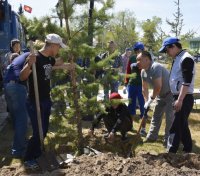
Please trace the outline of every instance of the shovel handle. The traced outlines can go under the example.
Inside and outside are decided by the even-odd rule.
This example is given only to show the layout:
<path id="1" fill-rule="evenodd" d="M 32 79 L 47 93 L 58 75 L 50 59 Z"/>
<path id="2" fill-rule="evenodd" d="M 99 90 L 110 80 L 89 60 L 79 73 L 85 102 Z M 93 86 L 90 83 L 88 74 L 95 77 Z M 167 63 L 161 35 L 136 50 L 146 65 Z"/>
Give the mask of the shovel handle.
<path id="1" fill-rule="evenodd" d="M 38 124 L 39 134 L 41 146 L 42 150 L 44 150 L 44 140 L 42 126 L 41 114 L 40 105 L 39 98 L 38 83 L 37 79 L 36 64 L 34 63 L 32 64 L 33 80 L 34 84 L 35 100 L 36 104 L 37 118 Z M 30 51 L 32 55 L 34 52 L 33 46 L 33 42 L 31 40 L 30 43 Z"/>
<path id="2" fill-rule="evenodd" d="M 147 114 L 149 110 L 149 108 L 148 108 L 146 109 L 145 110 L 145 111 L 139 126 L 139 128 L 137 132 L 137 134 L 139 134 L 145 119 L 147 118 Z"/>

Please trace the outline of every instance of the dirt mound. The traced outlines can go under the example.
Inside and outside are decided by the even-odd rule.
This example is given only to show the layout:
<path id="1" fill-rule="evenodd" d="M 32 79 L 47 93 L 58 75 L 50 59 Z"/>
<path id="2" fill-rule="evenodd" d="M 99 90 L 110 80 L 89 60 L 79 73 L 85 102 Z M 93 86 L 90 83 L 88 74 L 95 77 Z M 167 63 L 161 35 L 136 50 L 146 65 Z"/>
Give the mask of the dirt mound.
<path id="1" fill-rule="evenodd" d="M 187 154 L 183 155 L 173 154 L 161 154 L 155 155 L 148 153 L 139 153 L 136 157 L 130 158 L 124 158 L 112 153 L 104 153 L 102 154 L 93 156 L 83 155 L 74 159 L 74 161 L 66 166 L 65 168 L 56 170 L 50 173 L 44 173 L 47 175 L 53 175 L 60 176 L 58 175 L 79 176 L 85 176 L 94 175 L 109 176 L 113 175 L 116 176 L 118 175 L 123 176 L 136 175 L 155 176 L 159 175 L 169 176 L 173 175 L 174 176 L 195 176 L 200 175 L 200 155 L 194 154 Z M 16 175 L 42 175 L 38 172 L 25 171 L 23 167 L 19 165 L 14 165 L 8 167 L 8 166 L 1 168 L 0 173 L 1 176 Z"/>

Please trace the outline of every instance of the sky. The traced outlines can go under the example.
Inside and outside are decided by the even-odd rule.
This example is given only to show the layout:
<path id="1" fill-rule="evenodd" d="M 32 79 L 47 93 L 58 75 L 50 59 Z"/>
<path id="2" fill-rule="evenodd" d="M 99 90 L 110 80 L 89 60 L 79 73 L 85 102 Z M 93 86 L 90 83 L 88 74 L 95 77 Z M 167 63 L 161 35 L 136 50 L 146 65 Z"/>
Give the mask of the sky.
<path id="1" fill-rule="evenodd" d="M 128 10 L 135 13 L 135 16 L 138 21 L 147 20 L 145 19 L 150 19 L 154 16 L 160 17 L 162 19 L 163 23 L 162 22 L 162 27 L 165 32 L 169 32 L 169 27 L 170 26 L 166 25 L 166 19 L 173 20 L 174 18 L 172 14 L 176 12 L 177 8 L 175 5 L 174 0 L 115 0 L 115 6 L 112 11 L 115 12 L 121 11 Z M 183 15 L 184 22 L 183 31 L 184 33 L 190 30 L 195 30 L 193 31 L 197 32 L 197 36 L 200 36 L 200 19 L 198 15 L 197 15 L 199 11 L 200 7 L 200 1 L 198 0 L 180 0 L 180 6 L 181 12 Z M 31 6 L 33 10 L 31 14 L 25 12 L 25 14 L 28 18 L 32 18 L 33 16 L 38 17 L 49 15 L 52 13 L 51 9 L 55 6 L 58 0 L 8 0 L 8 2 L 12 5 L 13 9 L 17 11 L 19 6 L 19 4 Z"/>

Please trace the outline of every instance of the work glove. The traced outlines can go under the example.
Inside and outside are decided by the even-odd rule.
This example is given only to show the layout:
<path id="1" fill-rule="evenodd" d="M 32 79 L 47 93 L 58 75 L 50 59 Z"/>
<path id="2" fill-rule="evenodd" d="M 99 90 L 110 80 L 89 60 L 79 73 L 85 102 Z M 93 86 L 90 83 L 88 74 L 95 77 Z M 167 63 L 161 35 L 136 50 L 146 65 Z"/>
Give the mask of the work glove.
<path id="1" fill-rule="evenodd" d="M 131 69 L 132 69 L 136 67 L 137 67 L 137 63 L 133 63 L 130 65 Z"/>
<path id="2" fill-rule="evenodd" d="M 149 98 L 147 102 L 146 101 L 144 105 L 144 109 L 147 109 L 145 110 L 149 109 L 149 108 L 151 104 L 154 100 L 155 99 Z"/>
<path id="3" fill-rule="evenodd" d="M 125 85 L 123 88 L 123 94 L 126 94 L 127 92 L 127 87 Z"/>

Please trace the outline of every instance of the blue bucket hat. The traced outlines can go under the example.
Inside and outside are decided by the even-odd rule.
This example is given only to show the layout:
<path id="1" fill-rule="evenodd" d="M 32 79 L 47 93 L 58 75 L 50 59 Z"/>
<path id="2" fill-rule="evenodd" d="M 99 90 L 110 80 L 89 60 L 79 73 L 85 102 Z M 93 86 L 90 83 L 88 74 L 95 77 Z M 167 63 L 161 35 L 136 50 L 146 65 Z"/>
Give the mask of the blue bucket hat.
<path id="1" fill-rule="evenodd" d="M 166 46 L 177 43 L 179 43 L 180 40 L 176 37 L 168 37 L 163 41 L 162 46 L 159 51 L 161 53 L 163 53 L 165 50 Z"/>
<path id="2" fill-rule="evenodd" d="M 133 50 L 135 50 L 139 49 L 144 50 L 144 44 L 141 42 L 136 42 L 133 46 Z"/>

